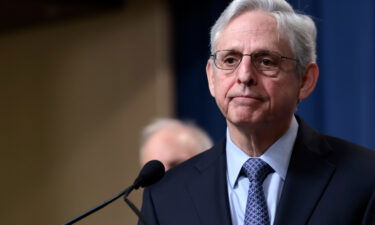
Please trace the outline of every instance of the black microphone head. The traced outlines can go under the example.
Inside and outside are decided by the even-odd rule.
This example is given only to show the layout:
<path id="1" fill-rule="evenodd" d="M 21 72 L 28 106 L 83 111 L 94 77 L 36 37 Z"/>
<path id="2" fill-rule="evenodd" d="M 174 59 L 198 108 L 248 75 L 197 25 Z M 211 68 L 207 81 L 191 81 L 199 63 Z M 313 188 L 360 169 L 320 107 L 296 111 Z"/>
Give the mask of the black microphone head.
<path id="1" fill-rule="evenodd" d="M 151 160 L 144 165 L 135 181 L 133 185 L 136 190 L 140 187 L 146 187 L 155 183 L 161 179 L 164 176 L 165 172 L 165 168 L 163 164 L 160 161 L 156 160 Z"/>

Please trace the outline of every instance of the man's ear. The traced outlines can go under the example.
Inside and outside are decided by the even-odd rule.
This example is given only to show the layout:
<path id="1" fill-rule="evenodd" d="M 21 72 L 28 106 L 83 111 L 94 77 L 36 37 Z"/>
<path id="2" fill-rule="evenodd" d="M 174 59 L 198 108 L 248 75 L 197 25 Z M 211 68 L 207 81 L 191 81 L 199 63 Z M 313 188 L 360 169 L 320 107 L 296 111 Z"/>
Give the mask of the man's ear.
<path id="1" fill-rule="evenodd" d="M 299 100 L 303 100 L 307 98 L 313 91 L 314 90 L 318 80 L 319 74 L 319 69 L 317 64 L 315 63 L 309 63 L 306 68 L 301 78 L 301 81 L 299 95 Z"/>
<path id="2" fill-rule="evenodd" d="M 207 62 L 206 68 L 206 72 L 209 88 L 210 92 L 213 97 L 215 97 L 215 93 L 214 88 L 215 90 L 214 83 L 214 71 L 213 71 L 214 69 L 212 63 L 213 62 L 209 59 Z"/>

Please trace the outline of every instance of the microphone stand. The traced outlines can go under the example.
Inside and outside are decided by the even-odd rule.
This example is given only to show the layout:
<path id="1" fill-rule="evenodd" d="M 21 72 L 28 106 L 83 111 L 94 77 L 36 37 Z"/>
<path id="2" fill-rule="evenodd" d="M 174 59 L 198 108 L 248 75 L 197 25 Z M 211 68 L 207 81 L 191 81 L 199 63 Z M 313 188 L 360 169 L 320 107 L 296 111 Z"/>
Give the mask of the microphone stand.
<path id="1" fill-rule="evenodd" d="M 149 224 L 146 220 L 144 216 L 142 214 L 132 202 L 127 198 L 128 194 L 125 194 L 124 196 L 124 200 L 132 210 L 138 217 L 142 222 L 145 225 L 149 225 Z"/>
<path id="2" fill-rule="evenodd" d="M 69 225 L 73 224 L 86 217 L 97 211 L 111 203 L 116 200 L 122 196 L 123 196 L 126 198 L 130 193 L 130 192 L 134 190 L 134 185 L 131 185 L 131 186 L 127 188 L 123 191 L 119 193 L 115 196 L 92 209 L 79 216 L 64 224 L 65 225 Z M 138 213 L 140 214 L 141 213 L 137 210 L 139 212 L 137 213 L 134 209 L 133 210 L 138 216 Z M 142 221 L 146 225 L 148 224 L 144 222 L 144 217 Z M 134 207 L 135 207 L 134 205 L 133 203 L 133 208 Z M 131 208 L 132 206 L 129 205 Z"/>

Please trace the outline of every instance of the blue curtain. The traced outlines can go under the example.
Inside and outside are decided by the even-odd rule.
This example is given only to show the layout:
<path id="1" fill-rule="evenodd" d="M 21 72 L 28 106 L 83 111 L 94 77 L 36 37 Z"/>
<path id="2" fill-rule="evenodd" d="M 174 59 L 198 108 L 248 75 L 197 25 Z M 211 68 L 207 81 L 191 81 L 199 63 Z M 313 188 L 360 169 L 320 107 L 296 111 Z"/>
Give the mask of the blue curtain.
<path id="1" fill-rule="evenodd" d="M 375 149 L 375 99 L 375 76 L 373 68 L 375 64 L 375 6 L 373 0 L 363 0 L 359 1 L 347 0 L 336 1 L 318 0 L 289 0 L 288 2 L 297 10 L 312 16 L 318 27 L 318 62 L 320 69 L 320 78 L 314 94 L 298 106 L 298 114 L 311 125 L 321 132 L 338 137 Z M 220 14 L 230 1 L 211 0 L 204 3 L 200 1 L 183 1 L 183 4 L 176 5 L 171 1 L 174 25 L 174 53 L 176 78 L 176 117 L 183 119 L 192 120 L 208 131 L 216 142 L 225 135 L 225 122 L 208 90 L 205 72 L 205 65 L 207 61 L 209 52 L 209 29 Z"/>

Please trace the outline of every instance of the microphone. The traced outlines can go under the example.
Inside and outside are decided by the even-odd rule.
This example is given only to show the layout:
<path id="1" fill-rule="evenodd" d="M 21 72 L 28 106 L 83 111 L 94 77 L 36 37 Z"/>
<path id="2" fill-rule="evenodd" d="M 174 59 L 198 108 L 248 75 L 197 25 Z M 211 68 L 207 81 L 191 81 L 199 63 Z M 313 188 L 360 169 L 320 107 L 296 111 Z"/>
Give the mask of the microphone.
<path id="1" fill-rule="evenodd" d="M 99 205 L 79 216 L 64 224 L 65 225 L 70 225 L 75 223 L 97 211 L 111 203 L 116 200 L 122 196 L 124 196 L 124 200 L 143 222 L 145 224 L 147 224 L 144 217 L 140 212 L 134 205 L 127 197 L 134 189 L 138 189 L 140 187 L 146 187 L 151 185 L 159 181 L 165 174 L 165 170 L 164 166 L 160 161 L 156 160 L 151 160 L 144 165 L 134 183 L 123 191 L 119 193 L 115 196 Z"/>
<path id="2" fill-rule="evenodd" d="M 164 166 L 160 161 L 156 160 L 151 160 L 144 165 L 140 172 L 138 176 L 133 183 L 134 189 L 138 189 L 140 187 L 146 187 L 151 185 L 157 182 L 158 181 L 164 176 L 165 172 L 165 168 Z"/>

